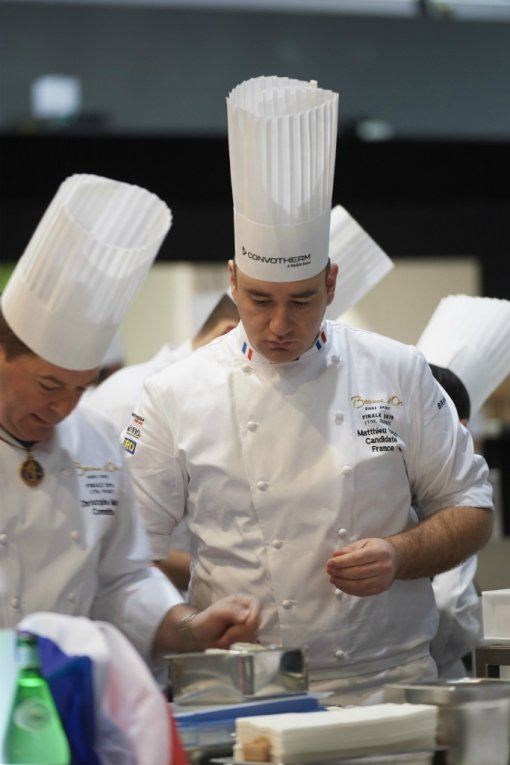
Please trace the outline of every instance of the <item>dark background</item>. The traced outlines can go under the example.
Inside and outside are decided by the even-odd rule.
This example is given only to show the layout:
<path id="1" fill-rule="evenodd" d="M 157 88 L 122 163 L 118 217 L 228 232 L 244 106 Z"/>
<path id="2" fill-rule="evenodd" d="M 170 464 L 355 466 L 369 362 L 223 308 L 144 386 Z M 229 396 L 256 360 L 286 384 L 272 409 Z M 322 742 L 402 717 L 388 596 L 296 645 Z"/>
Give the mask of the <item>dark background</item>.
<path id="1" fill-rule="evenodd" d="M 482 267 L 483 294 L 510 299 L 510 144 L 502 143 L 399 140 L 369 143 L 347 138 L 339 139 L 333 201 L 345 206 L 393 259 L 405 256 L 477 256 Z M 0 193 L 0 251 L 5 261 L 16 260 L 62 179 L 75 172 L 96 173 L 144 185 L 167 201 L 175 217 L 171 237 L 167 238 L 157 258 L 161 260 L 226 261 L 233 253 L 232 202 L 226 137 L 194 136 L 41 134 L 30 136 L 6 133 L 0 136 L 1 164 Z"/>
<path id="2" fill-rule="evenodd" d="M 333 203 L 344 205 L 392 258 L 420 256 L 475 256 L 481 264 L 483 295 L 510 298 L 510 172 L 510 16 L 467 21 L 449 12 L 449 2 L 442 2 L 442 14 L 430 12 L 431 0 L 416 1 L 414 16 L 342 12 L 342 0 L 329 5 L 338 12 L 320 10 L 324 2 L 302 3 L 301 11 L 284 11 L 276 0 L 273 11 L 262 1 L 209 6 L 174 0 L 63 0 L 0 0 L 0 256 L 3 262 L 16 260 L 62 179 L 75 172 L 99 173 L 146 186 L 166 200 L 175 215 L 171 233 L 158 256 L 161 260 L 225 261 L 233 252 L 233 230 L 226 130 L 226 95 L 241 80 L 267 73 L 313 80 L 340 93 L 339 136 Z M 77 77 L 83 91 L 79 117 L 59 125 L 34 121 L 29 96 L 35 79 L 51 72 Z M 361 140 L 359 127 L 372 119 L 386 126 L 389 140 Z M 379 8 L 391 5 L 379 0 Z"/>

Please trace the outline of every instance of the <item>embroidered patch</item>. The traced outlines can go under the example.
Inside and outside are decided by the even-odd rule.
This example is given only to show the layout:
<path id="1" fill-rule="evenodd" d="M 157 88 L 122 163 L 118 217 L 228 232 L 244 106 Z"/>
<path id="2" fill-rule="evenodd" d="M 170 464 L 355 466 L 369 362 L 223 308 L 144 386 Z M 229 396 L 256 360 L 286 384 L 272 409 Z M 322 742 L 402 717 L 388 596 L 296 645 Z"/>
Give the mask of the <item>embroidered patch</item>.
<path id="1" fill-rule="evenodd" d="M 248 360 L 251 360 L 253 355 L 253 350 L 252 348 L 248 346 L 247 342 L 245 341 L 242 346 L 242 350 L 243 354 L 247 356 Z"/>
<path id="2" fill-rule="evenodd" d="M 123 441 L 123 448 L 128 452 L 132 454 L 134 454 L 136 449 L 136 442 L 129 438 L 125 437 Z"/>
<path id="3" fill-rule="evenodd" d="M 325 331 L 321 331 L 319 336 L 315 344 L 318 350 L 319 350 L 323 347 L 327 340 L 327 337 Z"/>

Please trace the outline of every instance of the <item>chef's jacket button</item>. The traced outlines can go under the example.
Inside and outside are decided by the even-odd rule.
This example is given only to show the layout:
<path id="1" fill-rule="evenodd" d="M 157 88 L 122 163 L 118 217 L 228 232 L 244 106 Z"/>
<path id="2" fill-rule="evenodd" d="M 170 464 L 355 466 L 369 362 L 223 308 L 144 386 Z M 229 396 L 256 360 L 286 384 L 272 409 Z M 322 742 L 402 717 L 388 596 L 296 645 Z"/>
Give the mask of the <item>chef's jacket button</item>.
<path id="1" fill-rule="evenodd" d="M 285 599 L 282 603 L 283 608 L 288 609 L 290 609 L 293 605 L 293 601 L 290 599 Z"/>
<path id="2" fill-rule="evenodd" d="M 275 539 L 274 541 L 273 539 L 272 546 L 276 549 L 281 549 L 283 545 L 283 542 L 279 539 Z"/>
<path id="3" fill-rule="evenodd" d="M 252 371 L 250 366 L 246 364 L 242 366 L 242 370 L 243 372 L 248 374 Z"/>
<path id="4" fill-rule="evenodd" d="M 257 489 L 261 491 L 266 491 L 268 487 L 268 483 L 264 481 L 258 481 L 257 484 Z"/>
<path id="5" fill-rule="evenodd" d="M 20 606 L 20 601 L 19 597 L 13 597 L 10 602 L 11 607 L 18 609 Z"/>
<path id="6" fill-rule="evenodd" d="M 69 592 L 67 595 L 67 599 L 69 602 L 74 603 L 76 600 L 76 596 L 74 592 Z"/>
<path id="7" fill-rule="evenodd" d="M 333 354 L 331 357 L 331 361 L 336 364 L 339 364 L 341 360 L 340 356 L 337 354 Z"/>
<path id="8" fill-rule="evenodd" d="M 78 542 L 80 538 L 80 532 L 76 530 L 73 530 L 70 535 L 73 541 Z"/>
<path id="9" fill-rule="evenodd" d="M 341 469 L 340 474 L 340 476 L 347 476 L 352 470 L 352 466 L 348 465 L 346 465 Z"/>
<path id="10" fill-rule="evenodd" d="M 257 423 L 253 421 L 249 421 L 247 424 L 247 428 L 248 430 L 253 432 L 257 430 L 258 429 L 258 425 Z"/>
<path id="11" fill-rule="evenodd" d="M 340 659 L 344 658 L 345 654 L 345 653 L 343 650 L 339 649 L 335 651 L 335 657 L 339 659 Z"/>
<path id="12" fill-rule="evenodd" d="M 344 421 L 344 416 L 343 412 L 337 412 L 336 414 L 335 412 L 334 420 L 336 424 L 342 424 Z"/>
<path id="13" fill-rule="evenodd" d="M 338 537 L 341 539 L 345 539 L 348 537 L 348 533 L 346 529 L 344 528 L 339 528 L 337 531 Z"/>
<path id="14" fill-rule="evenodd" d="M 341 600 L 343 596 L 344 593 L 341 590 L 337 589 L 336 588 L 334 594 L 337 599 L 337 600 Z"/>
<path id="15" fill-rule="evenodd" d="M 7 542 L 8 537 L 6 533 L 4 532 L 5 533 L 0 533 L 0 543 L 1 545 L 5 545 Z"/>

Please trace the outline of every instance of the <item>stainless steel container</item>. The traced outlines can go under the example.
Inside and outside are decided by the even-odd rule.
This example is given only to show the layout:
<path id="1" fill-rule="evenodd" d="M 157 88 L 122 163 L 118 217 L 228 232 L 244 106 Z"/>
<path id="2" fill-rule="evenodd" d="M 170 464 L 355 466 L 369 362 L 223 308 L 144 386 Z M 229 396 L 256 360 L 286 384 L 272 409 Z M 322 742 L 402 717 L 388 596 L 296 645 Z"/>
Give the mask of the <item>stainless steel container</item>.
<path id="1" fill-rule="evenodd" d="M 249 700 L 281 695 L 302 693 L 308 691 L 308 676 L 306 648 L 294 648 L 268 647 L 264 648 L 234 647 L 229 650 L 198 653 L 176 654 L 167 656 L 170 680 L 174 702 L 180 705 L 207 705 L 241 703 Z"/>
<path id="2" fill-rule="evenodd" d="M 399 684 L 385 686 L 385 701 L 432 704 L 438 706 L 438 725 L 437 744 L 447 747 L 445 757 L 448 765 L 508 765 L 510 754 L 509 740 L 510 736 L 510 682 L 494 679 L 475 678 L 455 681 L 437 681 L 425 684 Z"/>

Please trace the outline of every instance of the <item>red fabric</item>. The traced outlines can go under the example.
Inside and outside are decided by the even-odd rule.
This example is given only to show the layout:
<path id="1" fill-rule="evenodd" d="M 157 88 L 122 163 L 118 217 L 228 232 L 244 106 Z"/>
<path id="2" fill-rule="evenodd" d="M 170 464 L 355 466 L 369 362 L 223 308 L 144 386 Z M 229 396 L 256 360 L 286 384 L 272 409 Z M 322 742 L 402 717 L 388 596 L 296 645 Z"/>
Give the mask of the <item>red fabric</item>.
<path id="1" fill-rule="evenodd" d="M 175 719 L 170 708 L 169 709 L 169 723 L 170 729 L 171 751 L 171 757 L 169 765 L 190 765 L 185 751 L 181 741 Z"/>

